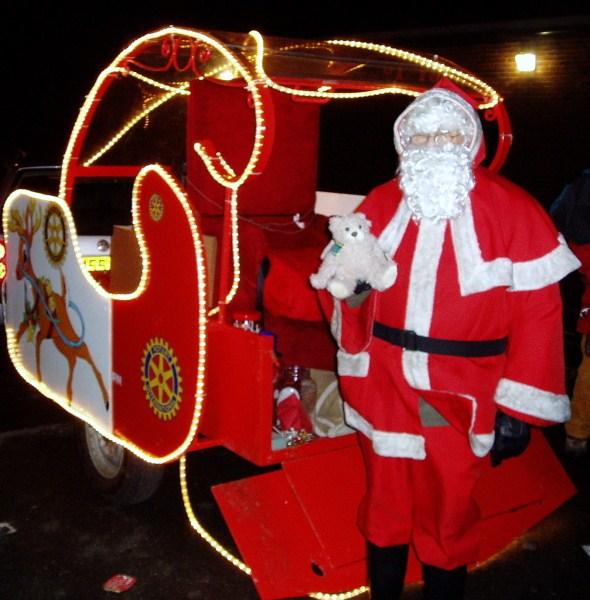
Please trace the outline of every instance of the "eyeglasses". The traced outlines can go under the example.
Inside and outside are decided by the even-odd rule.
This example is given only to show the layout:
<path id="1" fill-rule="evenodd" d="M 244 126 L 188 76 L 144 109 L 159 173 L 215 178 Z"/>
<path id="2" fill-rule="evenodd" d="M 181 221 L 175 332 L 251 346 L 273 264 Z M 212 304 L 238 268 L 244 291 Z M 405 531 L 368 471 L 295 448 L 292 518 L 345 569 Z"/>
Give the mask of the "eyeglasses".
<path id="1" fill-rule="evenodd" d="M 424 146 L 428 144 L 433 144 L 440 147 L 449 144 L 460 145 L 465 142 L 465 136 L 459 132 L 446 132 L 442 131 L 431 134 L 415 134 L 410 137 L 410 143 L 415 146 Z"/>

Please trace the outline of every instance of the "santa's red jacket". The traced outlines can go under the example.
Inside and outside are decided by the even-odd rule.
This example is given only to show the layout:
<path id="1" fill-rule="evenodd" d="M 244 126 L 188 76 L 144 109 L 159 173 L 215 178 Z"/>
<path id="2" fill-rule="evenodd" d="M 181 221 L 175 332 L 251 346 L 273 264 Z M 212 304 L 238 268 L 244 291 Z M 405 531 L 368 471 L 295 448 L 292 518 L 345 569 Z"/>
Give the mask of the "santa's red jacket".
<path id="1" fill-rule="evenodd" d="M 348 423 L 372 440 L 374 450 L 379 455 L 423 459 L 426 454 L 419 413 L 420 397 L 436 409 L 446 420 L 466 434 L 475 455 L 484 456 L 492 447 L 495 415 L 498 408 L 534 425 L 568 420 L 570 400 L 565 396 L 561 299 L 557 282 L 580 265 L 540 205 L 521 188 L 481 167 L 475 169 L 476 183 L 463 214 L 449 221 L 413 220 L 395 179 L 373 190 L 358 209 L 372 221 L 372 232 L 377 235 L 383 248 L 398 263 L 398 278 L 392 287 L 384 292 L 372 292 L 362 305 L 353 309 L 346 301 L 328 301 L 333 333 L 339 344 L 338 367 Z M 495 356 L 471 357 L 434 354 L 394 346 L 372 335 L 374 322 L 435 339 L 473 341 L 508 339 L 506 351 Z"/>

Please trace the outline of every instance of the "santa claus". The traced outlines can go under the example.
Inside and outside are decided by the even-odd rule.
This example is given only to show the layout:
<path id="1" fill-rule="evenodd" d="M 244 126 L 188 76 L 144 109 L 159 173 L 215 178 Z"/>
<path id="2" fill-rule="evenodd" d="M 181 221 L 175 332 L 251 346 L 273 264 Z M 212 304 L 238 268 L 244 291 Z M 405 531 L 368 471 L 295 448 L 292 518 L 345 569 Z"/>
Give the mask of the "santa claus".
<path id="1" fill-rule="evenodd" d="M 399 274 L 393 287 L 383 292 L 370 291 L 361 297 L 326 302 L 338 348 L 338 368 L 348 424 L 358 430 L 367 473 L 367 492 L 359 511 L 359 526 L 368 542 L 369 577 L 373 600 L 400 597 L 410 543 L 423 565 L 426 599 L 462 598 L 467 564 L 477 559 L 478 513 L 472 492 L 494 443 L 497 411 L 519 422 L 542 425 L 568 420 L 569 402 L 564 389 L 561 302 L 558 281 L 579 265 L 541 206 L 520 188 L 479 165 L 484 153 L 481 122 L 470 100 L 452 85 L 425 91 L 399 116 L 394 127 L 395 146 L 400 158 L 399 177 L 373 190 L 358 208 L 369 218 L 384 250 L 397 262 Z"/>

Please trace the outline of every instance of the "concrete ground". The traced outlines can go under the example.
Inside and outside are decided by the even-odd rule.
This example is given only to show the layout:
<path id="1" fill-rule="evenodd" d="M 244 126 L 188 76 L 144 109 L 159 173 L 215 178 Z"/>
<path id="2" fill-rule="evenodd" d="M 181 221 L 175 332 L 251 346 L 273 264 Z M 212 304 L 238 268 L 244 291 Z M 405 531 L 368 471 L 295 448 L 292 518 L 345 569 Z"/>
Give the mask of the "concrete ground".
<path id="1" fill-rule="evenodd" d="M 0 600 L 107 599 L 114 594 L 103 590 L 103 583 L 115 574 L 133 575 L 138 581 L 122 597 L 139 600 L 198 599 L 215 600 L 255 600 L 258 596 L 251 580 L 213 552 L 190 527 L 182 505 L 177 467 L 168 469 L 162 485 L 154 497 L 141 505 L 123 508 L 109 506 L 87 488 L 82 475 L 73 420 L 16 378 L 3 355 L 1 371 L 3 384 L 0 406 L 0 525 L 0 570 Z M 562 455 L 563 427 L 553 427 L 546 433 L 579 491 L 572 499 L 485 565 L 480 566 L 469 575 L 466 600 L 582 600 L 590 598 L 590 557 L 582 547 L 590 545 L 590 457 L 573 460 Z M 195 509 L 210 532 L 231 547 L 232 542 L 209 491 L 212 477 L 222 472 L 228 480 L 238 478 L 247 466 L 223 449 L 211 449 L 188 456 L 188 480 Z M 419 585 L 410 585 L 404 593 L 404 600 L 417 600 L 421 597 Z"/>

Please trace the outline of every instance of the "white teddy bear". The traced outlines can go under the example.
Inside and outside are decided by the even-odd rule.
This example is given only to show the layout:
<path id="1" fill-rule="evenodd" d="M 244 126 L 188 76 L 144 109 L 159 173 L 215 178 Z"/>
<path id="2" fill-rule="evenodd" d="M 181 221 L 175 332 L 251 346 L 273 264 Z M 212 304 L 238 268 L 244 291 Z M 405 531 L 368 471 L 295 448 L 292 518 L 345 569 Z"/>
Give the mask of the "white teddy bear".
<path id="1" fill-rule="evenodd" d="M 329 219 L 329 227 L 333 239 L 321 255 L 322 263 L 317 273 L 310 275 L 311 285 L 317 289 L 327 289 L 337 299 L 350 297 L 360 282 L 366 282 L 374 289 L 382 291 L 392 286 L 397 276 L 397 266 L 380 247 L 377 238 L 369 232 L 371 224 L 364 214 L 358 212 L 342 216 L 334 216 Z"/>

